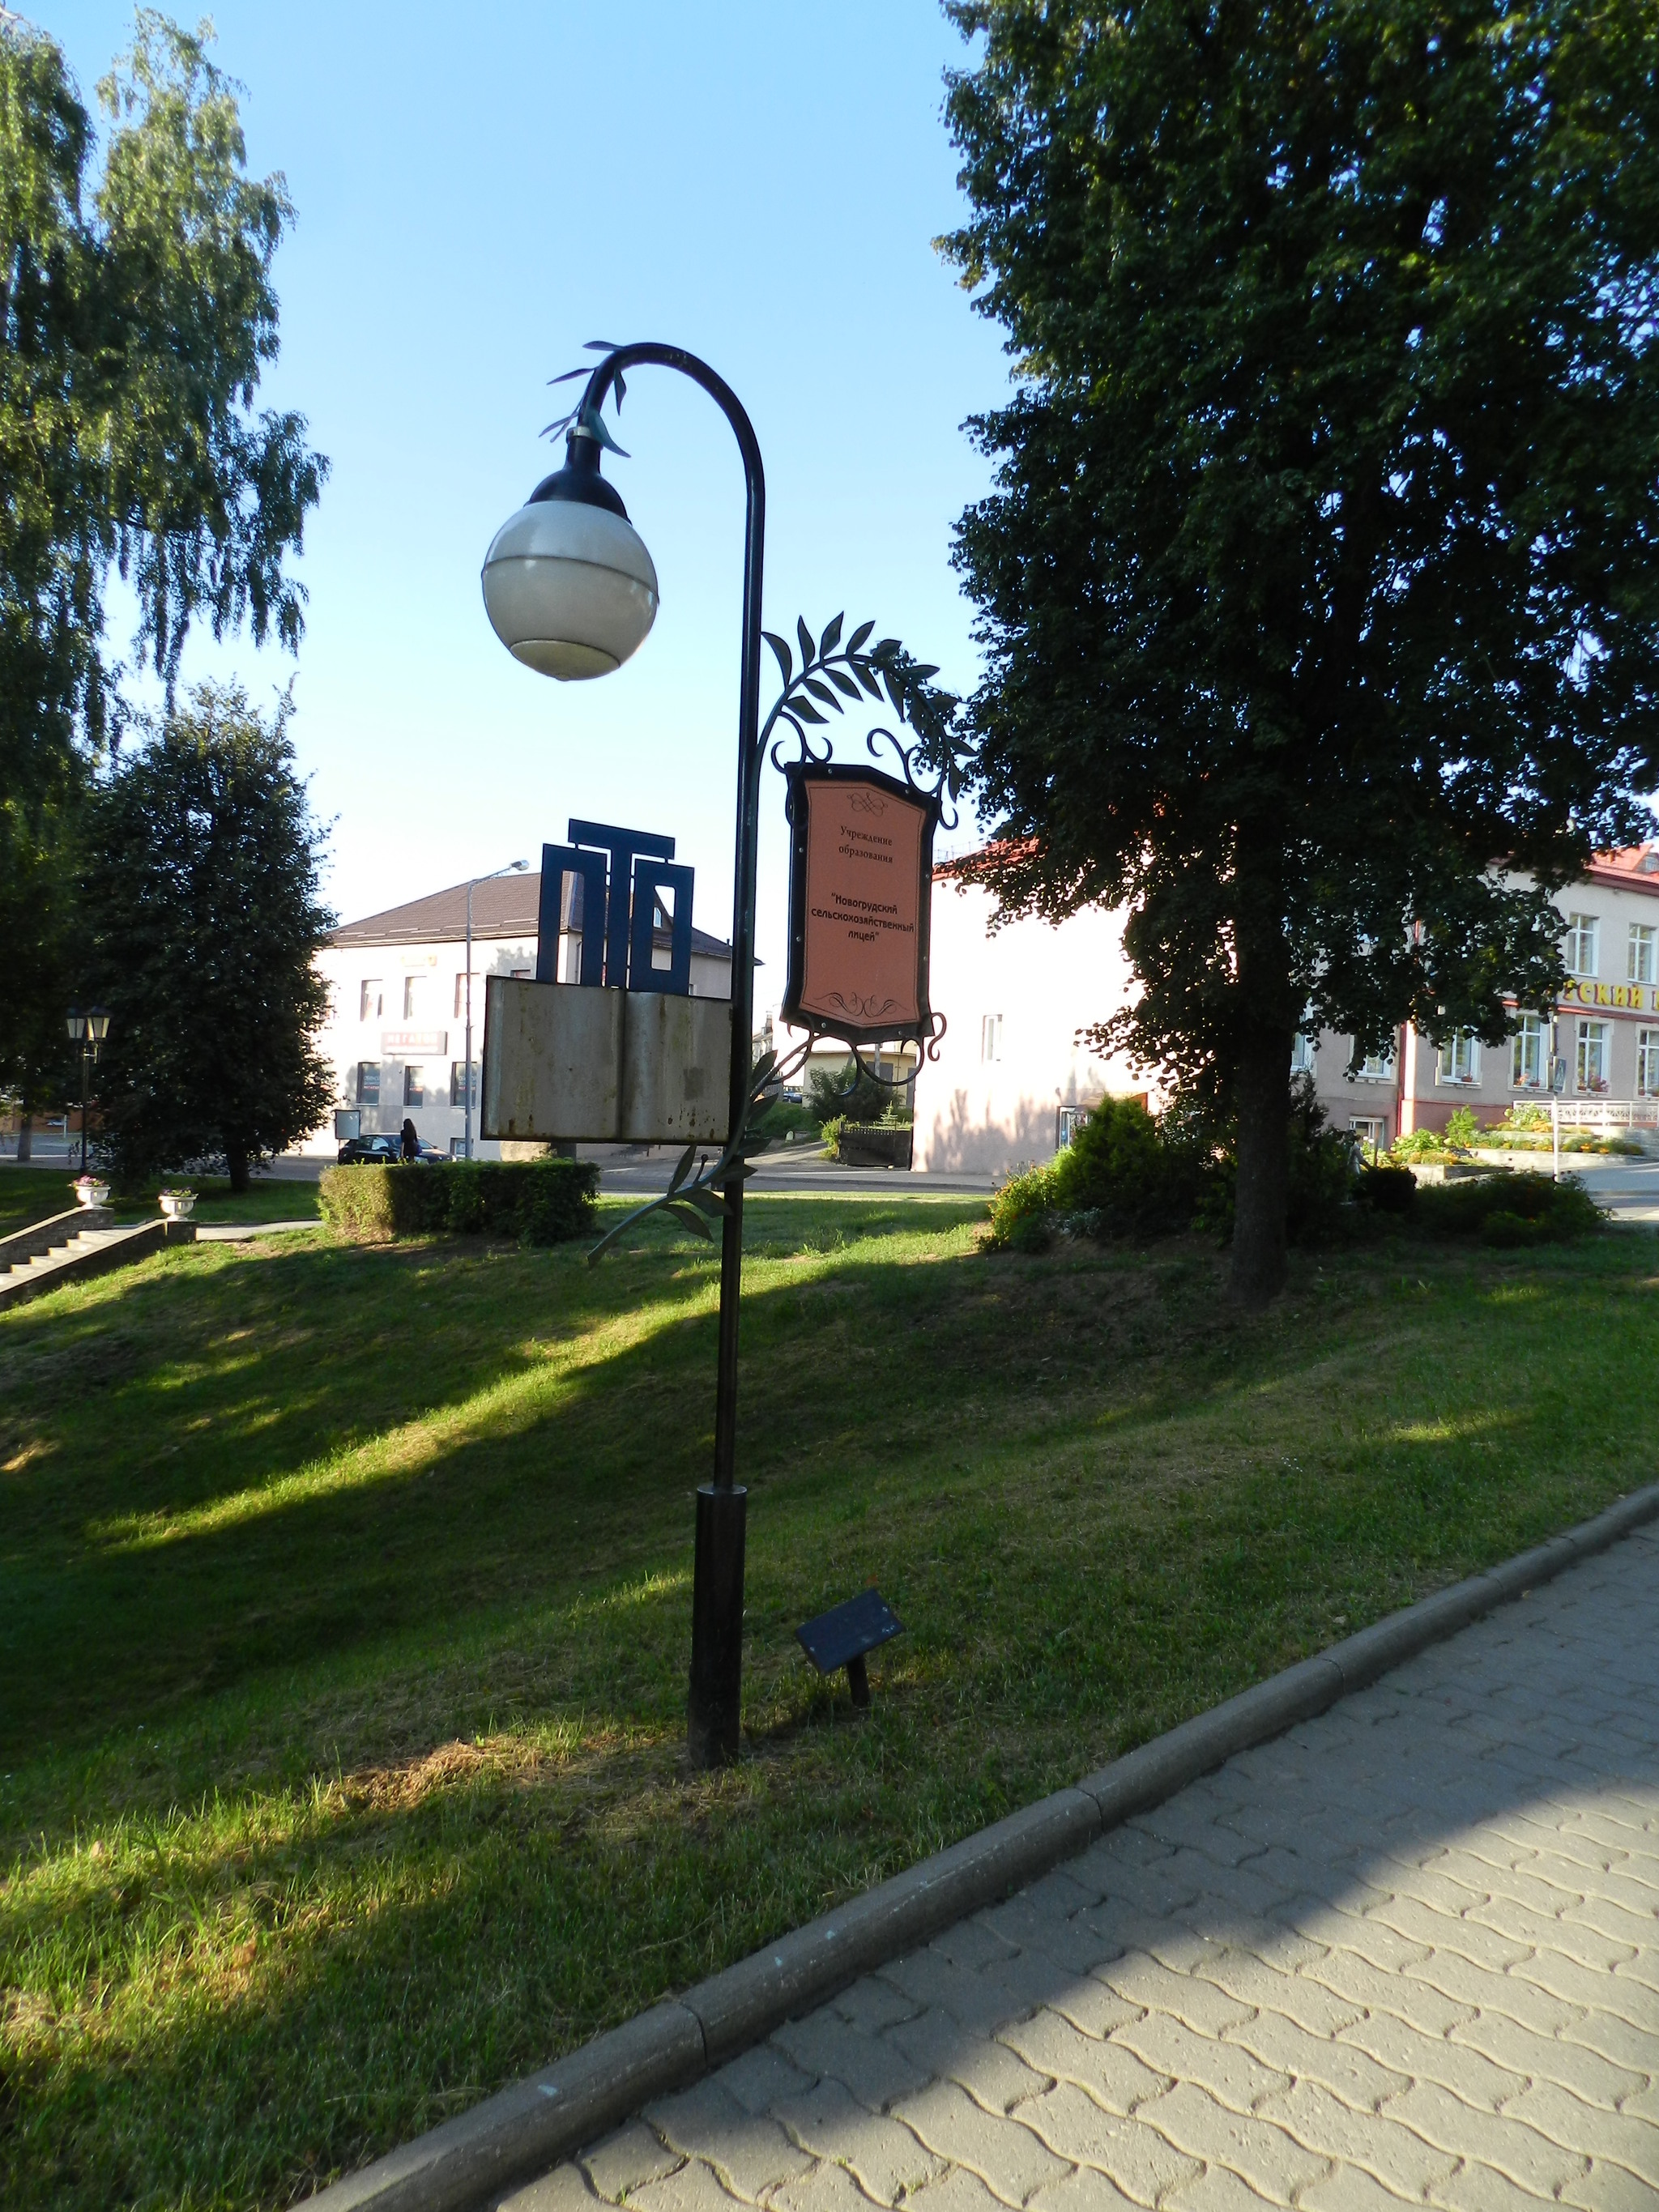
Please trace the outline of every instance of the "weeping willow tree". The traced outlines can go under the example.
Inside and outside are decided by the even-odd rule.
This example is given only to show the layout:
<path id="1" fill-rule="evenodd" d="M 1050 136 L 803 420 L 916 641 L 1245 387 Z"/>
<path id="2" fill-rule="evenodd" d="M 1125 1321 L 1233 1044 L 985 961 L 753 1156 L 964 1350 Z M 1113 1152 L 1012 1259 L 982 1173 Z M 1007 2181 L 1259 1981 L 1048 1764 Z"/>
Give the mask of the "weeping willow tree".
<path id="1" fill-rule="evenodd" d="M 141 10 L 132 51 L 97 88 L 97 115 L 83 101 L 56 42 L 15 16 L 0 17 L 0 909 L 27 916 L 0 970 L 0 1081 L 32 1106 L 62 1078 L 58 1042 L 76 935 L 63 924 L 78 803 L 120 723 L 122 666 L 107 641 L 105 604 L 112 577 L 123 578 L 138 611 L 131 649 L 172 691 L 192 623 L 298 646 L 304 591 L 286 570 L 326 472 L 297 414 L 257 408 L 260 377 L 279 349 L 272 260 L 292 215 L 281 177 L 250 177 L 234 88 L 209 60 L 201 39 Z"/>

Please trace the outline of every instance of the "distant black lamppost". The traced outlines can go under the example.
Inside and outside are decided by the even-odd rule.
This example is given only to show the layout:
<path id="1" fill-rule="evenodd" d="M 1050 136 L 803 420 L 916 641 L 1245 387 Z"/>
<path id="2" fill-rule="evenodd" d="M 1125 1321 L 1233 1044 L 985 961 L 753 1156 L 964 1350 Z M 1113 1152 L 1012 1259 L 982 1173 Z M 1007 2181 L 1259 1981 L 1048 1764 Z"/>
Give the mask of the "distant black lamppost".
<path id="1" fill-rule="evenodd" d="M 81 1171 L 85 1175 L 88 1163 L 88 1120 L 90 1068 L 97 1060 L 112 1018 L 107 1010 L 97 1006 L 87 1010 L 70 1008 L 67 1016 L 67 1032 L 70 1039 L 79 1046 L 81 1060 Z"/>
<path id="2" fill-rule="evenodd" d="M 750 1083 L 757 831 L 763 749 L 760 736 L 760 672 L 765 490 L 762 457 L 751 423 L 734 393 L 708 364 L 678 346 L 646 342 L 609 349 L 591 374 L 569 425 L 564 467 L 544 480 L 495 535 L 482 575 L 487 611 L 498 635 L 521 664 L 563 681 L 611 673 L 641 645 L 653 622 L 659 595 L 652 557 L 629 521 L 622 496 L 599 471 L 601 445 L 613 445 L 599 413 L 612 386 L 621 400 L 623 373 L 642 364 L 672 368 L 702 386 L 727 417 L 744 462 L 746 497 L 732 935 L 728 1129 L 735 1135 L 745 1121 Z M 739 1746 L 746 1489 L 734 1482 L 744 1182 L 743 1162 L 736 1157 L 724 1186 L 714 1480 L 697 1490 L 688 1745 L 693 1765 L 708 1768 L 734 1760 Z"/>
<path id="3" fill-rule="evenodd" d="M 529 863 L 520 859 L 483 877 L 469 879 L 466 887 L 465 934 L 464 1069 L 465 1090 L 463 1158 L 470 1162 L 473 1153 L 472 1133 L 474 1104 L 472 993 L 473 891 L 478 883 L 494 880 L 508 873 L 526 872 Z"/>

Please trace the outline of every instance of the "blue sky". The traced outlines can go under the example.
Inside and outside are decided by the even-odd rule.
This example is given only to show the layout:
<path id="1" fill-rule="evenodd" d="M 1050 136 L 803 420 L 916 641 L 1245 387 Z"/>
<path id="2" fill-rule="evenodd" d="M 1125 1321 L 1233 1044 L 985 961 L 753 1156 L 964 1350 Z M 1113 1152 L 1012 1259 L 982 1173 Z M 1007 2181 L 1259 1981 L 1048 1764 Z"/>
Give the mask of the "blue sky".
<path id="1" fill-rule="evenodd" d="M 556 459 L 537 432 L 564 404 L 546 380 L 580 359 L 583 340 L 664 337 L 703 354 L 745 401 L 768 462 L 768 625 L 872 617 L 962 687 L 975 676 L 970 618 L 948 561 L 952 521 L 987 481 L 960 423 L 1008 388 L 999 333 L 975 313 L 930 241 L 959 218 L 955 161 L 944 129 L 942 74 L 965 50 L 929 0 L 637 2 L 634 6 L 223 4 L 216 14 L 218 64 L 241 82 L 251 167 L 284 172 L 298 220 L 276 262 L 284 348 L 265 397 L 303 410 L 333 470 L 300 568 L 312 602 L 298 665 L 295 738 L 319 816 L 332 821 L 329 896 L 348 919 L 538 851 L 577 814 L 674 834 L 697 869 L 697 921 L 724 933 L 729 923 L 742 475 L 725 422 L 694 387 L 660 371 L 631 378 L 619 436 L 633 459 L 607 463 L 656 562 L 664 598 L 653 636 L 626 670 L 598 684 L 556 686 L 511 662 L 484 621 L 477 573 L 490 535 Z M 131 35 L 131 9 L 88 0 L 31 11 L 63 45 L 86 94 Z M 761 885 L 762 1002 L 776 996 L 786 902 L 781 781 L 769 771 Z M 281 689 L 295 664 L 246 642 L 191 647 L 185 674 L 239 672 L 258 698 Z"/>

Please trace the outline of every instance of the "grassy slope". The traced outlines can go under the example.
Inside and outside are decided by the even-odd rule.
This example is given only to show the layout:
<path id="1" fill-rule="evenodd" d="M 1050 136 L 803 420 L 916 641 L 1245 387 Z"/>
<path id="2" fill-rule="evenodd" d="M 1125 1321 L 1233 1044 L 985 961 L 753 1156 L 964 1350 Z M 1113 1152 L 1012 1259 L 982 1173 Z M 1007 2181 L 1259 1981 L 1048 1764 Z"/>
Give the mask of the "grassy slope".
<path id="1" fill-rule="evenodd" d="M 210 1224 L 317 1218 L 319 1210 L 317 1182 L 273 1178 L 257 1181 L 248 1192 L 233 1198 L 226 1178 L 191 1177 L 188 1182 L 199 1194 L 194 1218 Z M 73 1171 L 56 1164 L 49 1167 L 6 1168 L 0 1171 L 0 1236 L 72 1207 L 76 1202 L 72 1190 Z M 113 1207 L 118 1220 L 137 1220 L 155 1216 L 158 1211 L 153 1190 L 130 1197 L 118 1195 Z"/>
<path id="2" fill-rule="evenodd" d="M 750 1498 L 746 1759 L 729 1775 L 690 1778 L 681 1762 L 692 1492 L 710 1451 L 715 1267 L 701 1251 L 650 1237 L 595 1273 L 574 1252 L 198 1247 L 0 1317 L 0 1984 L 11 1987 L 0 2047 L 0 2201 L 15 2207 L 277 2205 L 846 1894 L 1389 1608 L 1589 1511 L 1652 1474 L 1646 1448 L 1659 1278 L 1646 1232 L 1540 1255 L 1455 1254 L 1403 1244 L 1298 1265 L 1291 1295 L 1263 1322 L 1231 1317 L 1207 1249 L 990 1260 L 974 1253 L 967 1205 L 763 1197 L 752 1201 L 741 1448 Z M 875 1578 L 911 1632 L 874 1664 L 875 1709 L 863 1722 L 800 1661 L 793 1624 Z"/>
<path id="3" fill-rule="evenodd" d="M 0 1170 L 0 1237 L 70 1208 L 76 1203 L 71 1186 L 76 1170 L 58 1163 L 47 1167 L 27 1166 Z"/>

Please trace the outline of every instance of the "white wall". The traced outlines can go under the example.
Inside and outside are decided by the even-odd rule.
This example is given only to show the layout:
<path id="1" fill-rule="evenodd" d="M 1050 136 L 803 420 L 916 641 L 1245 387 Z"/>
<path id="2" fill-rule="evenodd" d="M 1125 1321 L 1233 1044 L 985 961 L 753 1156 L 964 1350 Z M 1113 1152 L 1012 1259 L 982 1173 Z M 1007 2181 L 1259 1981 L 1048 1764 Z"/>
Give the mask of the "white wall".
<path id="1" fill-rule="evenodd" d="M 1121 1057 L 1104 1059 L 1075 1041 L 1078 1030 L 1114 1014 L 1133 993 L 1122 948 L 1121 917 L 1097 908 L 1055 926 L 1030 917 L 990 929 L 995 902 L 983 886 L 939 875 L 933 883 L 930 964 L 932 1003 L 949 1024 L 936 1061 L 925 1061 L 916 1079 L 915 1165 L 923 1169 L 1002 1172 L 1022 1162 L 1046 1162 L 1055 1152 L 1060 1106 L 1095 1104 L 1104 1094 L 1147 1093 L 1150 1082 Z M 1000 1057 L 986 1059 L 985 1017 L 1000 1016 Z"/>
<path id="2" fill-rule="evenodd" d="M 1023 1161 L 1041 1162 L 1054 1155 L 1059 1105 L 1091 1105 L 1105 1094 L 1146 1093 L 1155 1111 L 1163 1101 L 1157 1082 L 1119 1059 L 1104 1062 L 1073 1042 L 1077 1029 L 1110 1017 L 1134 998 L 1135 988 L 1121 949 L 1121 915 L 1091 909 L 1056 927 L 1027 918 L 992 933 L 993 897 L 983 888 L 945 874 L 933 882 L 932 999 L 950 1023 L 937 1062 L 925 1063 L 916 1080 L 916 1166 L 1001 1172 Z M 1601 925 L 1595 974 L 1572 984 L 1559 1002 L 1553 1048 L 1568 1060 L 1568 1095 L 1577 1095 L 1576 1042 L 1581 1020 L 1604 1023 L 1608 1033 L 1607 1095 L 1627 1100 L 1637 1091 L 1640 1038 L 1659 1036 L 1659 941 L 1654 945 L 1652 980 L 1632 976 L 1631 926 L 1659 927 L 1659 876 L 1652 847 L 1596 862 L 1585 878 L 1555 895 L 1564 921 L 1574 912 L 1596 916 Z M 1485 1047 L 1478 1084 L 1451 1085 L 1438 1079 L 1436 1048 L 1406 1031 L 1403 1054 L 1383 1079 L 1347 1079 L 1348 1039 L 1322 1036 L 1316 1061 L 1320 1095 L 1335 1126 L 1346 1128 L 1358 1115 L 1382 1121 L 1385 1143 L 1413 1123 L 1442 1126 L 1454 1105 L 1472 1104 L 1482 1119 L 1494 1119 L 1516 1096 L 1509 1046 Z M 984 1017 L 1002 1016 L 1000 1060 L 983 1058 Z"/>

